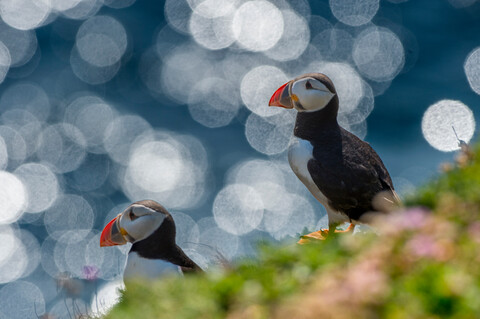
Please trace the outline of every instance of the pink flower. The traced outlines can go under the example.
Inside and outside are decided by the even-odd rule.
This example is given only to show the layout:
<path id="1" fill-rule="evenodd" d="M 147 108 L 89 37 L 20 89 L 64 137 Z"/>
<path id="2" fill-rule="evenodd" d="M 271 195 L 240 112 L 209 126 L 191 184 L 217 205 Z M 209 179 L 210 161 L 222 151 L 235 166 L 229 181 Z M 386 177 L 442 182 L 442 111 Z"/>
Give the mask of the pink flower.
<path id="1" fill-rule="evenodd" d="M 349 299 L 353 298 L 359 301 L 367 302 L 368 300 L 373 301 L 387 291 L 386 278 L 384 273 L 381 269 L 379 262 L 376 260 L 364 260 L 350 269 L 347 279 L 344 283 L 350 291 L 351 295 Z"/>
<path id="2" fill-rule="evenodd" d="M 473 240 L 478 243 L 480 243 L 480 222 L 473 222 L 468 228 L 468 233 L 472 239 Z"/>
<path id="3" fill-rule="evenodd" d="M 421 229 L 425 227 L 429 221 L 431 213 L 427 210 L 423 208 L 419 207 L 415 207 L 410 209 L 402 211 L 403 210 L 395 211 L 383 217 L 378 217 L 378 229 L 385 234 L 400 234 L 406 231 L 416 230 Z"/>
<path id="4" fill-rule="evenodd" d="M 84 278 L 87 280 L 92 281 L 96 280 L 98 278 L 99 270 L 96 266 L 84 266 L 82 270 Z"/>
<path id="5" fill-rule="evenodd" d="M 435 259 L 439 261 L 444 261 L 451 257 L 453 253 L 452 250 L 453 248 L 451 242 L 445 239 L 436 240 L 432 237 L 428 235 L 422 234 L 417 234 L 406 243 L 406 247 L 409 252 L 413 255 L 419 257 L 427 257 Z"/>
<path id="6" fill-rule="evenodd" d="M 397 226 L 401 229 L 408 230 L 418 229 L 423 227 L 426 223 L 428 216 L 430 212 L 422 207 L 416 207 L 403 212 L 404 213 L 400 215 L 400 219 Z"/>
<path id="7" fill-rule="evenodd" d="M 412 238 L 407 244 L 408 249 L 415 255 L 417 256 L 426 257 L 430 257 L 434 256 L 434 253 L 436 248 L 436 244 L 435 242 L 430 236 L 422 234 L 419 234 Z"/>

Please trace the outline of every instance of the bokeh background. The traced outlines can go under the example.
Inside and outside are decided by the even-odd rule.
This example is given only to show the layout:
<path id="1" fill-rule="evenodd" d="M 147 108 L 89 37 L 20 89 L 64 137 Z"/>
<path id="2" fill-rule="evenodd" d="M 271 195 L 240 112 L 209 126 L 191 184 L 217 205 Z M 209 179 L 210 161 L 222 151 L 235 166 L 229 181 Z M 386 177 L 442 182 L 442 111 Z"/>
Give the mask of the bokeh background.
<path id="1" fill-rule="evenodd" d="M 333 79 L 341 102 L 339 121 L 346 128 L 370 143 L 383 159 L 401 196 L 406 196 L 437 172 L 441 163 L 451 160 L 461 140 L 469 143 L 476 130 L 474 115 L 480 92 L 480 2 L 475 0 L 437 0 L 433 1 L 375 0 L 250 0 L 0 0 L 0 318 L 28 318 L 44 316 L 67 318 L 104 313 L 117 299 L 128 246 L 99 248 L 99 234 L 104 225 L 133 201 L 155 198 L 172 212 L 178 228 L 177 242 L 203 267 L 208 267 L 220 255 L 231 260 L 254 254 L 256 241 L 295 239 L 301 232 L 326 225 L 325 211 L 290 171 L 286 156 L 296 112 L 266 106 L 274 90 L 292 78 L 306 72 L 323 72 Z"/>

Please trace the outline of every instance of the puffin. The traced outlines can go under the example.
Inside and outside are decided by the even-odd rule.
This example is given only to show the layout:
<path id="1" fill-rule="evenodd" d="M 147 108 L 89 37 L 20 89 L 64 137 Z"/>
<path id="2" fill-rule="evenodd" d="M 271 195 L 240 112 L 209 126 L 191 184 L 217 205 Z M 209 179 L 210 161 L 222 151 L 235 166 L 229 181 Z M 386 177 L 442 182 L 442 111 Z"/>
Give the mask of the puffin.
<path id="1" fill-rule="evenodd" d="M 381 159 L 371 146 L 343 128 L 338 124 L 337 117 L 339 106 L 339 99 L 334 84 L 326 75 L 319 73 L 307 73 L 287 82 L 275 91 L 267 105 L 297 110 L 293 136 L 288 148 L 288 160 L 292 170 L 313 195 L 326 209 L 328 217 L 328 229 L 324 229 L 302 236 L 299 243 L 304 243 L 313 240 L 323 240 L 333 233 L 348 232 L 353 233 L 356 224 L 367 224 L 376 213 L 384 213 L 391 210 L 400 203 L 389 174 Z M 345 231 L 335 229 L 345 223 L 351 223 Z"/>
<path id="2" fill-rule="evenodd" d="M 143 200 L 135 202 L 130 205 L 121 213 L 107 224 L 103 230 L 100 237 L 100 246 L 103 247 L 128 244 L 126 243 L 132 243 L 128 256 L 124 274 L 125 279 L 136 277 L 156 278 L 167 273 L 187 273 L 202 272 L 202 269 L 191 259 L 186 254 L 176 243 L 175 239 L 176 235 L 176 229 L 174 221 L 170 213 L 161 205 L 155 201 L 151 200 Z"/>

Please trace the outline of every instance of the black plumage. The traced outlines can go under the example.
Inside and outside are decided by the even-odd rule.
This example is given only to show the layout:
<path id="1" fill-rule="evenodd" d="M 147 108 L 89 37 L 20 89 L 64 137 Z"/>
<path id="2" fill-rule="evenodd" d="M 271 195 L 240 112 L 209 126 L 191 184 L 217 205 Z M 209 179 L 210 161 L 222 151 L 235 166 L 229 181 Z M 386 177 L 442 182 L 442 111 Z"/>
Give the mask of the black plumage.
<path id="1" fill-rule="evenodd" d="M 328 205 L 336 211 L 346 214 L 350 220 L 360 220 L 363 214 L 375 210 L 372 204 L 375 195 L 383 191 L 389 192 L 395 196 L 393 184 L 389 174 L 378 154 L 374 151 L 370 145 L 344 129 L 337 123 L 337 116 L 339 105 L 338 95 L 335 95 L 328 104 L 320 110 L 313 112 L 298 112 L 294 132 L 296 137 L 309 141 L 313 147 L 313 158 L 308 161 L 308 171 L 316 185 L 328 200 Z M 324 84 L 332 93 L 336 93 L 334 86 L 329 78 L 321 74 L 313 73 L 302 76 L 315 78 Z"/>
<path id="2" fill-rule="evenodd" d="M 202 271 L 200 267 L 184 253 L 182 249 L 177 245 L 175 240 L 176 234 L 176 227 L 172 216 L 162 205 L 152 200 L 144 200 L 133 203 L 152 209 L 165 215 L 165 218 L 160 227 L 156 230 L 148 237 L 140 241 L 134 243 L 130 249 L 130 253 L 135 252 L 141 257 L 149 259 L 159 259 L 164 260 L 181 267 L 182 272 L 191 272 Z"/>

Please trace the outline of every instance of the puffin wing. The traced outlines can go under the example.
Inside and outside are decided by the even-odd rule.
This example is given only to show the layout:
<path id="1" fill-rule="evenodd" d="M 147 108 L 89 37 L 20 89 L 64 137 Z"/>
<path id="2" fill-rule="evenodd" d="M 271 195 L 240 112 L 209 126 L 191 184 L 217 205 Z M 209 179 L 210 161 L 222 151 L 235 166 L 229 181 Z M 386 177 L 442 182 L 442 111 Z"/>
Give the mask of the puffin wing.
<path id="1" fill-rule="evenodd" d="M 352 136 L 344 136 L 346 139 L 342 146 L 342 150 L 334 156 L 329 152 L 324 152 L 320 149 L 314 147 L 313 157 L 308 163 L 307 167 L 312 179 L 320 190 L 329 201 L 329 205 L 336 210 L 345 213 L 352 219 L 358 220 L 363 213 L 374 210 L 372 204 L 375 195 L 383 191 L 388 191 L 394 194 L 392 182 L 390 177 L 380 158 L 375 151 L 371 148 L 369 144 L 362 141 L 352 134 L 347 133 Z"/>
<path id="2" fill-rule="evenodd" d="M 371 201 L 376 193 L 380 192 L 381 188 L 379 180 L 374 171 L 370 170 L 363 165 L 355 167 L 341 165 L 340 170 L 338 165 L 335 169 L 315 159 L 311 159 L 308 163 L 308 170 L 313 180 L 319 189 L 329 201 L 329 205 L 336 210 L 347 213 L 349 210 L 357 208 L 361 206 L 367 209 L 371 207 Z"/>

